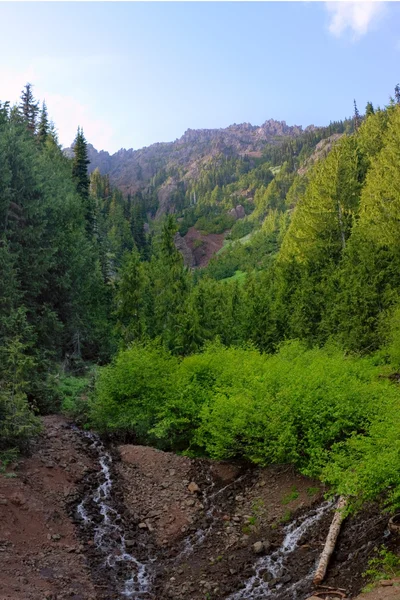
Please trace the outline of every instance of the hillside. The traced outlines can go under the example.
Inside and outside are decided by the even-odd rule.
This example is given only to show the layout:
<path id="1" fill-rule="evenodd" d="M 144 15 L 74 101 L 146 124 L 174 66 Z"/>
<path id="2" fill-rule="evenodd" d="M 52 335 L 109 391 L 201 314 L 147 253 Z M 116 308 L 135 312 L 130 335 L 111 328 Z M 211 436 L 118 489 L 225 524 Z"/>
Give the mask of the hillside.
<path id="1" fill-rule="evenodd" d="M 304 132 L 302 126 L 288 126 L 285 121 L 277 121 L 270 119 L 260 126 L 254 126 L 248 123 L 235 124 L 223 129 L 189 129 L 178 139 L 173 142 L 157 143 L 138 150 L 128 149 L 122 149 L 111 155 L 104 150 L 98 151 L 89 143 L 88 148 L 88 154 L 90 162 L 89 173 L 98 168 L 102 174 L 108 174 L 111 182 L 125 192 L 133 193 L 145 188 L 150 183 L 152 178 L 163 168 L 169 173 L 175 169 L 182 170 L 190 178 L 194 178 L 208 158 L 222 154 L 227 157 L 238 157 L 246 155 L 260 157 L 265 144 L 278 144 L 283 138 L 294 138 Z M 314 131 L 314 126 L 310 125 L 304 131 Z"/>

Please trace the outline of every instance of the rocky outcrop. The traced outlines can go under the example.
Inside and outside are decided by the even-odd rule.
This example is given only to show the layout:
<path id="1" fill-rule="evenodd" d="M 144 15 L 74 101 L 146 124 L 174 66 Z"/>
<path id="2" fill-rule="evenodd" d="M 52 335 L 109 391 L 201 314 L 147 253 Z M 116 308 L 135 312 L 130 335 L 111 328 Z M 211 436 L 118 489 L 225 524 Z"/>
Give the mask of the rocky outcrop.
<path id="1" fill-rule="evenodd" d="M 134 192 L 140 189 L 145 189 L 150 183 L 152 177 L 162 169 L 170 170 L 174 168 L 179 168 L 185 172 L 197 172 L 196 165 L 198 161 L 202 163 L 210 157 L 220 154 L 227 156 L 259 155 L 266 143 L 278 143 L 282 137 L 295 137 L 304 132 L 301 126 L 288 126 L 285 121 L 277 121 L 270 119 L 260 126 L 254 126 L 248 123 L 234 124 L 224 129 L 188 129 L 181 138 L 169 143 L 157 143 L 138 150 L 128 149 L 122 149 L 111 155 L 105 151 L 97 151 L 92 145 L 88 144 L 89 169 L 90 173 L 98 167 L 102 174 L 109 174 L 111 183 L 126 192 Z M 72 151 L 71 148 L 64 150 L 67 155 L 72 156 Z M 310 126 L 306 130 L 314 127 Z"/>
<path id="2" fill-rule="evenodd" d="M 195 257 L 193 252 L 179 232 L 177 232 L 174 239 L 175 245 L 176 247 L 181 253 L 183 257 L 185 266 L 192 268 L 196 266 L 196 262 Z"/>
<path id="3" fill-rule="evenodd" d="M 236 220 L 242 219 L 246 216 L 245 211 L 243 206 L 239 204 L 235 207 L 231 209 L 228 213 L 231 216 Z"/>
<path id="4" fill-rule="evenodd" d="M 298 174 L 303 175 L 317 162 L 321 160 L 326 157 L 331 150 L 333 146 L 344 134 L 337 133 L 332 135 L 327 138 L 322 139 L 316 146 L 314 151 L 310 157 L 306 160 L 302 167 L 298 169 Z"/>

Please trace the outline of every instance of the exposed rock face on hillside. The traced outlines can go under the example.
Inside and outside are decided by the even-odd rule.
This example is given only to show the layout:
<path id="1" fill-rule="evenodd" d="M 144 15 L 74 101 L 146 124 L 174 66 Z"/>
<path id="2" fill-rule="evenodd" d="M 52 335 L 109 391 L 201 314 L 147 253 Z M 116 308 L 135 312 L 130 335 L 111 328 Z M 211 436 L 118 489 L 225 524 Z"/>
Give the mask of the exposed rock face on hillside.
<path id="1" fill-rule="evenodd" d="M 343 135 L 343 134 L 336 133 L 320 141 L 315 148 L 315 149 L 311 156 L 307 159 L 302 167 L 298 171 L 299 175 L 304 175 L 315 163 L 321 160 L 327 156 L 331 150 L 333 146 Z"/>
<path id="2" fill-rule="evenodd" d="M 267 143 L 277 143 L 281 137 L 296 137 L 305 131 L 300 125 L 288 126 L 285 121 L 277 121 L 270 119 L 260 126 L 254 126 L 248 123 L 234 124 L 224 129 L 202 129 L 198 130 L 188 129 L 182 137 L 173 142 L 165 143 L 157 143 L 139 150 L 127 149 L 122 149 L 112 155 L 104 151 L 98 151 L 89 143 L 88 152 L 90 163 L 89 170 L 92 171 L 98 168 L 102 174 L 109 174 L 111 183 L 117 186 L 124 191 L 132 193 L 146 187 L 157 172 L 164 168 L 169 170 L 175 167 L 180 167 L 194 175 L 197 170 L 196 165 L 207 157 L 221 154 L 228 156 L 243 156 L 247 154 L 258 154 Z M 71 149 L 67 149 L 66 154 L 71 155 Z M 312 125 L 305 130 L 314 129 Z"/>

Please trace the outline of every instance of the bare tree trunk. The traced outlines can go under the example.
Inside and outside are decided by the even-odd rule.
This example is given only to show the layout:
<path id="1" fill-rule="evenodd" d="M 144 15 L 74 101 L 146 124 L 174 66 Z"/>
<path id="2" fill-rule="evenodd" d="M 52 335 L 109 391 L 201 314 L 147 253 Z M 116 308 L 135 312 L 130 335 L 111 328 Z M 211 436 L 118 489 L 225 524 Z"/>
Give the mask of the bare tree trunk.
<path id="1" fill-rule="evenodd" d="M 330 558 L 334 550 L 344 516 L 344 509 L 347 505 L 347 501 L 345 497 L 341 496 L 338 501 L 335 514 L 331 524 L 327 538 L 320 559 L 313 582 L 316 585 L 320 584 L 323 580 L 325 576 Z"/>

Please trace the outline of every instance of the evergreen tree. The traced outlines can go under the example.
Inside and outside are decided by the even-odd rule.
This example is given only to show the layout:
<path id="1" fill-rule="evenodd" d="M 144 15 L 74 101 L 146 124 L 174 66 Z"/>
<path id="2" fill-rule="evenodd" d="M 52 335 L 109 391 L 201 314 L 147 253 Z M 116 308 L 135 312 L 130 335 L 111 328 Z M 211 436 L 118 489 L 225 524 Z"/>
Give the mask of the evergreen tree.
<path id="1" fill-rule="evenodd" d="M 38 128 L 37 137 L 40 144 L 44 145 L 46 141 L 50 131 L 50 127 L 48 117 L 47 109 L 45 101 L 43 101 Z"/>
<path id="2" fill-rule="evenodd" d="M 373 105 L 371 102 L 368 102 L 366 106 L 365 116 L 367 117 L 374 114 L 375 113 Z"/>
<path id="3" fill-rule="evenodd" d="M 398 104 L 400 104 L 400 84 L 397 84 L 395 87 L 395 102 Z"/>
<path id="4" fill-rule="evenodd" d="M 37 117 L 39 110 L 39 104 L 34 98 L 31 84 L 27 83 L 24 89 L 21 94 L 21 101 L 19 107 L 20 113 L 25 123 L 27 128 L 32 134 L 36 132 L 36 125 Z"/>
<path id="5" fill-rule="evenodd" d="M 74 155 L 72 167 L 72 174 L 75 180 L 78 193 L 82 199 L 85 210 L 85 216 L 87 223 L 87 228 L 90 233 L 93 227 L 93 208 L 90 201 L 89 189 L 90 187 L 90 180 L 88 174 L 88 166 L 90 162 L 88 158 L 87 143 L 82 129 L 78 127 L 77 135 L 74 142 Z"/>
<path id="6" fill-rule="evenodd" d="M 353 118 L 354 122 L 354 126 L 355 130 L 358 130 L 359 127 L 361 122 L 361 119 L 356 102 L 355 98 L 354 100 L 354 114 Z"/>

